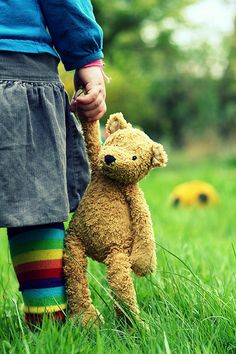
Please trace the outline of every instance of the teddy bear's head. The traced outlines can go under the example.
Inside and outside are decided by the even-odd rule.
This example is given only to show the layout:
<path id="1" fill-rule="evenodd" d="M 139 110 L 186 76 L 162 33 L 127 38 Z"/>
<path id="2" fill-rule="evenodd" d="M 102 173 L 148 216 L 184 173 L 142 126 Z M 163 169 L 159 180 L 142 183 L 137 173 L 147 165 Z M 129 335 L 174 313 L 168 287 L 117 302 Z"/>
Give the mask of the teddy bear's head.
<path id="1" fill-rule="evenodd" d="M 106 124 L 106 130 L 110 134 L 100 152 L 98 162 L 99 169 L 104 175 L 123 184 L 132 184 L 142 179 L 153 167 L 162 167 L 166 166 L 167 160 L 167 156 L 161 144 L 156 143 L 152 140 L 142 131 L 132 127 L 132 125 L 126 121 L 121 113 L 117 113 L 111 115 Z"/>

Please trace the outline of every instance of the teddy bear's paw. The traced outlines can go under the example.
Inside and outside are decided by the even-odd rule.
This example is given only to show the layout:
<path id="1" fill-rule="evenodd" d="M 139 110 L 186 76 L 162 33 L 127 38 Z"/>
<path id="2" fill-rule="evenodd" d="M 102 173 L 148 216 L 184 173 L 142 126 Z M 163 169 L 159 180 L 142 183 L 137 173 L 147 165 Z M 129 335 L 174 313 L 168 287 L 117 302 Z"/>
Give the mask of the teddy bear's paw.
<path id="1" fill-rule="evenodd" d="M 141 257 L 137 258 L 131 255 L 130 259 L 131 261 L 131 267 L 134 272 L 137 276 L 145 276 L 150 275 L 150 274 L 155 272 L 156 266 L 156 258 L 154 254 L 152 257 L 148 257 L 142 258 Z"/>
<path id="2" fill-rule="evenodd" d="M 139 266 L 138 264 L 134 264 L 133 266 L 132 264 L 132 269 L 136 275 L 141 277 L 144 276 L 150 275 L 153 271 L 150 266 L 151 265 L 143 266 L 145 265 Z"/>
<path id="3" fill-rule="evenodd" d="M 100 312 L 92 305 L 90 305 L 90 307 L 84 311 L 83 310 L 82 317 L 82 325 L 83 327 L 87 326 L 91 326 L 92 328 L 96 328 L 104 324 L 104 319 Z"/>

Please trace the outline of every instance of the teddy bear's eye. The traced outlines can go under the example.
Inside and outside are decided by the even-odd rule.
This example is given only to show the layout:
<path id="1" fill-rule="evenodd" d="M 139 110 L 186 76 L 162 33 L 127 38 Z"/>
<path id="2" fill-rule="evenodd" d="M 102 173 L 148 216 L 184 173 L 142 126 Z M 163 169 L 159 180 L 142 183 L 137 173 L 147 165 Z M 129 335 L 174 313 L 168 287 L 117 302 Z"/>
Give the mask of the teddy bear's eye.
<path id="1" fill-rule="evenodd" d="M 137 158 L 138 157 L 134 155 L 132 158 L 132 160 L 136 160 Z"/>

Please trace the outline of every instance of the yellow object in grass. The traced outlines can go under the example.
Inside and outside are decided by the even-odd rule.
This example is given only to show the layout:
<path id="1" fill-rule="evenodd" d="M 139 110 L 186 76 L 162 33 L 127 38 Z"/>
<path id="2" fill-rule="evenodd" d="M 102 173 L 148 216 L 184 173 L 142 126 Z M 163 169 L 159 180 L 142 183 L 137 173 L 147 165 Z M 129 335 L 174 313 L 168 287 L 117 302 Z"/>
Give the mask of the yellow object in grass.
<path id="1" fill-rule="evenodd" d="M 174 206 L 203 206 L 214 205 L 218 203 L 219 199 L 218 195 L 213 186 L 203 181 L 196 180 L 188 182 L 179 185 L 175 188 L 171 194 L 171 204 Z"/>

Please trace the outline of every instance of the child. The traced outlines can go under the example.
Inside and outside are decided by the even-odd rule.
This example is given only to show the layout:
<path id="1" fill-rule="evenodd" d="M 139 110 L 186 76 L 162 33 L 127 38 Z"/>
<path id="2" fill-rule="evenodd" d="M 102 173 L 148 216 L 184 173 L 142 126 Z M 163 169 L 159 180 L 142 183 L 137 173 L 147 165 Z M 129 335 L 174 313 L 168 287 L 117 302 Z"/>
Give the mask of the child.
<path id="1" fill-rule="evenodd" d="M 102 71 L 102 32 L 94 17 L 90 0 L 27 0 L 27 9 L 20 0 L 0 1 L 0 178 L 0 227 L 7 227 L 11 254 L 14 267 L 23 297 L 26 321 L 32 324 L 41 320 L 44 313 L 49 313 L 55 318 L 63 318 L 66 305 L 65 289 L 62 268 L 62 260 L 64 233 L 63 221 L 68 220 L 68 213 L 76 208 L 89 180 L 89 174 L 82 136 L 72 114 L 64 88 L 58 77 L 57 68 L 60 56 L 66 70 L 75 70 L 75 91 L 82 83 L 88 95 L 73 101 L 73 107 L 77 107 L 79 114 L 90 121 L 101 119 L 106 110 L 105 99 L 105 89 Z"/>

